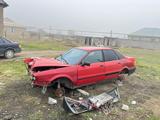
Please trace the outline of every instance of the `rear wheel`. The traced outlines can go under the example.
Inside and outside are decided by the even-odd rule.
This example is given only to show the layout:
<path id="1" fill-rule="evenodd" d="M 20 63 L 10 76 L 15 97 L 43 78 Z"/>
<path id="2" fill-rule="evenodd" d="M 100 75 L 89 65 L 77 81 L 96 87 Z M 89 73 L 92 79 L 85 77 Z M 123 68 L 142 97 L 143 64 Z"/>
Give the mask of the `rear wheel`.
<path id="1" fill-rule="evenodd" d="M 8 50 L 6 51 L 4 56 L 6 57 L 4 58 L 10 59 L 14 57 L 14 51 L 12 50 Z"/>

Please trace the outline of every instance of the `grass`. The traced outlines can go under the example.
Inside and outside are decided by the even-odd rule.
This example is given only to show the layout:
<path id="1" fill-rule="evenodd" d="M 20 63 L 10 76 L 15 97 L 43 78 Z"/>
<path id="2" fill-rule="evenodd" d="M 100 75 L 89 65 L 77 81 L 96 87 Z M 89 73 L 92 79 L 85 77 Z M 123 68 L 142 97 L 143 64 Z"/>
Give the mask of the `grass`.
<path id="1" fill-rule="evenodd" d="M 158 117 L 153 115 L 149 117 L 148 120 L 160 120 L 160 117 Z"/>
<path id="2" fill-rule="evenodd" d="M 14 79 L 15 77 L 15 79 L 23 77 L 26 75 L 26 70 L 24 64 L 22 60 L 15 60 L 11 61 L 0 61 L 0 77 L 1 83 L 2 81 L 6 83 L 7 82 L 11 82 L 8 80 Z"/>

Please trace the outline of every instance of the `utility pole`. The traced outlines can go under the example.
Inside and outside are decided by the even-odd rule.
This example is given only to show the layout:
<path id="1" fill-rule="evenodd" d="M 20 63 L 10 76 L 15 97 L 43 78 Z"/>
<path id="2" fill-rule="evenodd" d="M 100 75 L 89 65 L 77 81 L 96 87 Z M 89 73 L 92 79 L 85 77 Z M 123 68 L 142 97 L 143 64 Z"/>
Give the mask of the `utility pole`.
<path id="1" fill-rule="evenodd" d="M 109 37 L 107 42 L 107 46 L 110 46 L 110 41 L 112 38 L 112 34 L 113 34 L 111 29 L 110 33 L 110 37 Z"/>

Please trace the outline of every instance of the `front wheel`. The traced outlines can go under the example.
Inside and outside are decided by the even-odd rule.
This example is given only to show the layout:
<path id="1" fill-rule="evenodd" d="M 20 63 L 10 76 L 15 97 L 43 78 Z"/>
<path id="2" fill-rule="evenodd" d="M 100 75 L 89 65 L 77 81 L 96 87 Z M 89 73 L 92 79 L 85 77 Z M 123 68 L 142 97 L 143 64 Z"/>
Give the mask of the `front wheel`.
<path id="1" fill-rule="evenodd" d="M 63 97 L 61 96 L 65 95 L 65 90 L 62 86 L 61 88 L 57 88 L 55 91 L 55 95 L 58 97 Z"/>
<path id="2" fill-rule="evenodd" d="M 4 53 L 6 54 L 4 55 L 6 59 L 10 59 L 14 57 L 14 51 L 12 50 L 8 50 Z"/>

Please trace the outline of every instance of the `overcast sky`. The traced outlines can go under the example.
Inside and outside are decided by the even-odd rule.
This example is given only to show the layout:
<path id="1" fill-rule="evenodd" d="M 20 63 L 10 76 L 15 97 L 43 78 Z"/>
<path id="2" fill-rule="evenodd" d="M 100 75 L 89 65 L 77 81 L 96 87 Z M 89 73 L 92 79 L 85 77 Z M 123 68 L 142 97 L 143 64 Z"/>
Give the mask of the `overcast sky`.
<path id="1" fill-rule="evenodd" d="M 160 0 L 5 0 L 9 5 L 9 7 L 5 9 L 5 17 L 8 17 L 24 25 L 37 26 L 45 26 L 47 27 L 52 26 L 53 28 L 60 29 L 80 30 L 93 31 L 97 31 L 108 32 L 112 30 L 114 32 L 128 33 L 133 32 L 143 27 L 160 27 Z"/>

